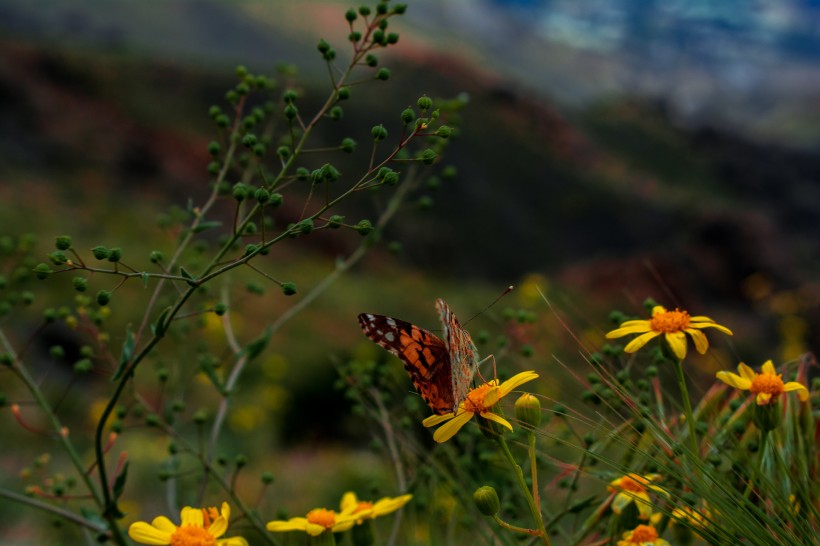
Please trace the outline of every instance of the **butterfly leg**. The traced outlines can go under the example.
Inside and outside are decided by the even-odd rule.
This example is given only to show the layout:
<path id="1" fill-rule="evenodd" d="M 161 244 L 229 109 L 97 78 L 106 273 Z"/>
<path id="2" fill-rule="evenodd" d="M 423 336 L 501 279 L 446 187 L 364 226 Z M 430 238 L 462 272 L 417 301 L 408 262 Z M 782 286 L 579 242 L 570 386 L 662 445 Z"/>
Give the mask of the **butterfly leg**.
<path id="1" fill-rule="evenodd" d="M 497 379 L 497 375 L 496 362 L 494 355 L 490 354 L 479 361 L 476 365 L 476 372 L 481 379 L 484 384 L 488 382 L 481 374 L 480 369 L 480 365 L 486 362 L 491 359 L 493 364 L 493 379 Z"/>

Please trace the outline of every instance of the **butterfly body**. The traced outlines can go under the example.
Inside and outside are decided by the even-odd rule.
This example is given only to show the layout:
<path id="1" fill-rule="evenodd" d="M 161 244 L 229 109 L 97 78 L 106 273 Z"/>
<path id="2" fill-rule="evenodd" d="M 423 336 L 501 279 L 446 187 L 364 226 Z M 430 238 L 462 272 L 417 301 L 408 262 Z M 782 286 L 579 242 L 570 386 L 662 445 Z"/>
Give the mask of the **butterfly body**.
<path id="1" fill-rule="evenodd" d="M 436 305 L 443 328 L 442 339 L 431 332 L 406 321 L 385 316 L 366 313 L 360 314 L 358 318 L 363 331 L 367 337 L 401 359 L 418 392 L 434 413 L 441 415 L 455 411 L 467 395 L 477 366 L 478 352 L 468 332 L 462 328 L 456 317 L 442 299 L 437 299 Z"/>

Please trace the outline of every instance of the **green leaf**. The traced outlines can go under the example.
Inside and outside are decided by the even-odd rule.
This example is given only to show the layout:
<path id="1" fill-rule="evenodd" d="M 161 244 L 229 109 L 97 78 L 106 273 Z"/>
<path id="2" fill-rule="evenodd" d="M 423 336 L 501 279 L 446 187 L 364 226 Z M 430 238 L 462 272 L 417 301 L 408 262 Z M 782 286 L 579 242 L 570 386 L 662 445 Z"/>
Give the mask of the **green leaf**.
<path id="1" fill-rule="evenodd" d="M 135 342 L 133 334 L 130 325 L 127 327 L 125 339 L 123 343 L 119 364 L 111 380 L 115 382 L 120 379 L 127 368 L 130 361 L 133 355 Z"/>
<path id="2" fill-rule="evenodd" d="M 259 337 L 251 341 L 244 349 L 246 355 L 249 362 L 259 356 L 266 347 L 272 334 L 271 328 L 269 326 Z"/>
<path id="3" fill-rule="evenodd" d="M 172 309 L 170 306 L 165 308 L 155 323 L 151 325 L 152 332 L 155 336 L 160 338 L 164 336 L 167 330 L 167 323 L 166 325 L 167 318 Z"/>
<path id="4" fill-rule="evenodd" d="M 198 285 L 194 282 L 194 277 L 182 266 L 180 266 L 179 271 L 180 271 L 180 275 L 187 280 L 189 285 L 195 287 Z"/>

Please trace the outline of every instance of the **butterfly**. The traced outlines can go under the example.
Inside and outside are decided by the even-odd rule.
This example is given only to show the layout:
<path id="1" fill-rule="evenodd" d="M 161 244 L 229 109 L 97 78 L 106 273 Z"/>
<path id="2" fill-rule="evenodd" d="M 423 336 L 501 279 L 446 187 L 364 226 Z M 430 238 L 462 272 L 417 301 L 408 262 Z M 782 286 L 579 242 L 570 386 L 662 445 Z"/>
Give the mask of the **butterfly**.
<path id="1" fill-rule="evenodd" d="M 478 363 L 478 351 L 469 334 L 460 324 L 455 315 L 442 299 L 436 299 L 436 306 L 442 325 L 442 338 L 409 322 L 381 315 L 362 313 L 357 318 L 366 337 L 401 359 L 416 389 L 435 414 L 455 413 L 460 403 L 467 397 Z"/>

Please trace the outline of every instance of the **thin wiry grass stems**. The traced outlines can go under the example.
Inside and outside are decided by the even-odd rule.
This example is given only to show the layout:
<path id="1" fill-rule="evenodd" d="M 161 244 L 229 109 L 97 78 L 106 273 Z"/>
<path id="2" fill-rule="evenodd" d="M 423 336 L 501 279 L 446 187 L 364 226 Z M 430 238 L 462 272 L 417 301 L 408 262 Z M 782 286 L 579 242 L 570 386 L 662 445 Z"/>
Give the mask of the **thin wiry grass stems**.
<path id="1" fill-rule="evenodd" d="M 0 497 L 8 499 L 20 504 L 26 505 L 36 509 L 41 510 L 94 532 L 100 534 L 107 532 L 106 526 L 98 522 L 87 519 L 73 512 L 45 502 L 15 492 L 0 488 Z"/>

